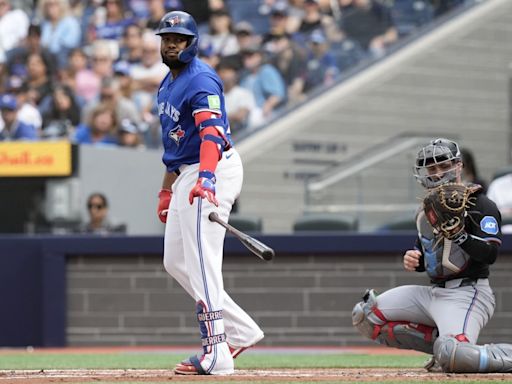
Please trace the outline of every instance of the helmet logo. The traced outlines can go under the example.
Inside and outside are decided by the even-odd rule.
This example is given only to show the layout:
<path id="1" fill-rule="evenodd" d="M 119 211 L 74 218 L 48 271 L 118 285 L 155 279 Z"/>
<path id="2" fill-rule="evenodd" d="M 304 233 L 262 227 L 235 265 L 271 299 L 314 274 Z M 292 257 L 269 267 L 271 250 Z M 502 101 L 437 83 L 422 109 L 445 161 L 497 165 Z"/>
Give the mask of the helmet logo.
<path id="1" fill-rule="evenodd" d="M 180 17 L 178 16 L 174 16 L 166 21 L 172 27 L 173 27 L 182 23 L 182 21 Z"/>

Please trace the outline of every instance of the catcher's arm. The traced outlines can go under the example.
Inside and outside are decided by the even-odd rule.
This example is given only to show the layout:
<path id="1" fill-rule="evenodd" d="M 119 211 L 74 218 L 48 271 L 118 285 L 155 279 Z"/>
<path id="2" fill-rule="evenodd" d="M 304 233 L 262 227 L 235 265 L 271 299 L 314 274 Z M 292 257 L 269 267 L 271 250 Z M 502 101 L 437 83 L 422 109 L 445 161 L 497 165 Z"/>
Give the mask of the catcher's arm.
<path id="1" fill-rule="evenodd" d="M 475 223 L 471 223 L 467 230 L 470 232 L 465 241 L 458 245 L 469 255 L 471 259 L 484 264 L 492 264 L 496 261 L 501 243 L 501 215 L 494 202 L 482 194 L 478 197 L 474 211 L 479 212 L 478 217 Z M 497 227 L 494 232 L 485 228 L 487 222 L 495 222 Z"/>

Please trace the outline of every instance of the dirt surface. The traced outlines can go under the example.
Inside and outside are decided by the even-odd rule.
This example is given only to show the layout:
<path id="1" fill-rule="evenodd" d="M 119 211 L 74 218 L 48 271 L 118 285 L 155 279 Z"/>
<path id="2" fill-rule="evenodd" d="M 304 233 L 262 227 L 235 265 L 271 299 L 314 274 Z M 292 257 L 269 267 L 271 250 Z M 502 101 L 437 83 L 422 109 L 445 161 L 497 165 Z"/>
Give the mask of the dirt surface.
<path id="1" fill-rule="evenodd" d="M 33 371 L 29 370 L 5 371 L 0 371 L 0 384 L 12 383 L 21 384 L 74 383 L 117 382 L 127 382 L 131 381 L 142 382 L 182 382 L 186 381 L 229 382 L 234 381 L 249 382 L 253 381 L 276 382 L 333 382 L 356 381 L 384 382 L 388 381 L 427 382 L 446 380 L 458 382 L 483 380 L 501 382 L 512 379 L 512 374 L 457 374 L 429 373 L 422 369 L 359 369 L 309 369 L 305 370 L 297 369 L 241 370 L 237 370 L 234 375 L 226 376 L 186 376 L 176 375 L 170 370 L 55 370 Z"/>

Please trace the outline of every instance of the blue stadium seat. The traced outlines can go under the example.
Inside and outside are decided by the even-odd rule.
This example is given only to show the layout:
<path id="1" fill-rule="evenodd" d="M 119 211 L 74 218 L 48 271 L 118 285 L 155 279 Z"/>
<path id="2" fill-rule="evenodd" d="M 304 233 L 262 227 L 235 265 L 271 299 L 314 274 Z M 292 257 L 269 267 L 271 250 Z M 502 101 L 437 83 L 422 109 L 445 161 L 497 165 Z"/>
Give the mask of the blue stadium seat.
<path id="1" fill-rule="evenodd" d="M 395 0 L 391 8 L 391 15 L 394 23 L 400 36 L 404 36 L 409 34 L 419 27 L 431 21 L 434 16 L 434 11 L 431 3 L 426 0 Z"/>

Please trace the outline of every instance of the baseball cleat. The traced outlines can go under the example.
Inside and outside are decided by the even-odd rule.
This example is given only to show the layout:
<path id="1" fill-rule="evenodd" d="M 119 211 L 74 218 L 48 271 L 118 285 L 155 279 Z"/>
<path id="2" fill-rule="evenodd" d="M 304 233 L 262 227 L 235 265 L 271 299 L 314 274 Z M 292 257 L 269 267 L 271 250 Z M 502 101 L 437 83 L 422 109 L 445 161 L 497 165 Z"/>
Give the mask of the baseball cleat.
<path id="1" fill-rule="evenodd" d="M 207 374 L 202 367 L 197 356 L 193 356 L 188 359 L 183 361 L 175 366 L 174 371 L 175 374 L 184 375 L 207 375 Z"/>
<path id="2" fill-rule="evenodd" d="M 237 358 L 236 357 L 247 349 L 252 347 L 253 346 L 243 347 L 233 347 L 229 345 L 229 350 L 233 359 Z"/>

